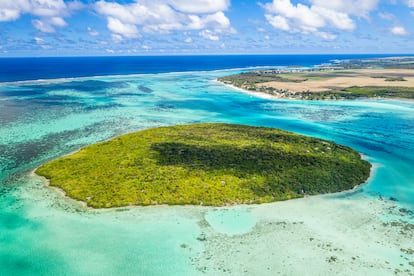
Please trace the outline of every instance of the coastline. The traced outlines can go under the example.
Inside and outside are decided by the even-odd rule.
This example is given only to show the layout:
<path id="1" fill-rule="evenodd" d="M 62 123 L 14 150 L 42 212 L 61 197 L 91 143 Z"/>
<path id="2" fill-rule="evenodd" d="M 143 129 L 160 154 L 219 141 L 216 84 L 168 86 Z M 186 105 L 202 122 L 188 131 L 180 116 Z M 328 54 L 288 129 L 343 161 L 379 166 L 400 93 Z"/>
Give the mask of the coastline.
<path id="1" fill-rule="evenodd" d="M 413 232 L 405 230 L 414 227 L 414 220 L 401 211 L 397 202 L 384 198 L 375 197 L 362 193 L 354 193 L 344 197 L 339 194 L 351 194 L 353 190 L 332 194 L 319 195 L 285 201 L 262 204 L 219 207 L 191 206 L 131 206 L 103 209 L 85 208 L 66 198 L 62 201 L 62 197 L 53 189 L 38 189 L 32 190 L 28 187 L 26 199 L 32 202 L 40 201 L 42 205 L 34 204 L 31 213 L 36 217 L 45 211 L 45 216 L 50 216 L 50 212 L 59 216 L 69 216 L 72 224 L 95 218 L 92 228 L 102 226 L 102 218 L 116 222 L 120 231 L 137 227 L 142 223 L 158 224 L 159 220 L 153 218 L 158 217 L 165 221 L 171 221 L 178 225 L 190 220 L 197 229 L 183 248 L 180 239 L 175 245 L 178 250 L 188 250 L 194 275 L 202 272 L 206 275 L 270 275 L 270 272 L 278 271 L 283 274 L 302 275 L 309 273 L 326 275 L 334 271 L 339 271 L 338 275 L 362 274 L 373 275 L 387 275 L 401 270 L 397 275 L 413 275 L 406 271 L 412 271 L 410 249 Z M 136 236 L 141 230 L 134 230 Z M 233 261 L 228 263 L 230 257 Z"/>
<path id="2" fill-rule="evenodd" d="M 314 100 L 304 99 L 296 97 L 283 97 L 262 92 L 254 92 L 237 87 L 233 85 L 224 83 L 219 81 L 216 79 L 215 81 L 226 87 L 230 88 L 230 89 L 242 92 L 251 96 L 254 96 L 260 98 L 271 100 L 286 100 L 309 101 L 340 101 L 351 100 L 349 101 L 361 99 L 364 100 L 389 101 L 414 103 L 414 99 L 401 98 L 395 97 L 397 98 L 375 97 L 361 97 L 354 99 L 322 99 Z"/>
<path id="3" fill-rule="evenodd" d="M 306 136 L 302 136 L 278 129 L 252 127 L 247 125 L 209 123 L 211 124 L 195 124 L 148 129 L 143 132 L 134 132 L 123 136 L 111 143 L 97 143 L 84 148 L 88 153 L 89 157 L 80 153 L 84 157 L 82 163 L 76 161 L 72 163 L 73 158 L 67 158 L 68 166 L 63 162 L 60 157 L 36 168 L 32 174 L 47 177 L 45 186 L 56 186 L 60 188 L 63 195 L 82 202 L 94 208 L 106 208 L 136 205 L 140 206 L 153 205 L 205 205 L 218 207 L 242 204 L 272 202 L 304 197 L 308 195 L 331 193 L 353 189 L 357 186 L 366 182 L 370 175 L 371 164 L 365 160 L 361 154 L 349 147 L 339 145 L 332 141 L 321 140 Z M 179 140 L 174 133 L 186 136 L 189 131 L 197 137 L 206 133 L 210 135 L 209 142 L 205 142 L 204 146 L 210 145 L 211 141 L 223 141 L 222 134 L 236 133 L 240 136 L 239 140 L 232 137 L 231 142 L 236 145 L 242 143 L 246 144 L 267 141 L 279 145 L 298 146 L 308 150 L 302 154 L 314 158 L 311 172 L 306 166 L 306 175 L 299 169 L 307 165 L 300 159 L 296 158 L 290 151 L 286 151 L 285 155 L 290 157 L 281 158 L 272 151 L 272 158 L 268 158 L 266 164 L 258 167 L 249 163 L 250 173 L 260 173 L 267 170 L 272 173 L 276 167 L 285 168 L 277 174 L 284 181 L 280 180 L 271 173 L 265 183 L 274 183 L 264 185 L 262 189 L 268 191 L 260 196 L 246 189 L 256 185 L 256 180 L 248 178 L 234 178 L 224 175 L 211 173 L 206 175 L 212 179 L 200 178 L 196 175 L 191 185 L 186 184 L 188 178 L 194 177 L 191 173 L 178 179 L 171 185 L 180 185 L 182 195 L 178 197 L 174 192 L 169 193 L 171 182 L 175 175 L 171 175 L 164 171 L 166 167 L 155 169 L 151 164 L 145 163 L 148 169 L 142 167 L 143 174 L 133 174 L 133 167 L 128 167 L 129 175 L 134 177 L 136 183 L 125 188 L 129 182 L 124 178 L 125 170 L 115 168 L 121 164 L 125 158 L 133 158 L 124 150 L 128 150 L 124 143 L 141 141 L 149 133 L 159 136 L 160 141 Z M 153 192 L 155 182 L 148 182 L 142 181 L 141 175 L 148 177 L 148 172 L 150 176 L 155 175 L 161 179 L 161 185 L 165 185 L 165 193 Z M 229 150 L 220 153 L 230 157 L 215 159 L 215 163 L 234 158 L 244 164 L 240 156 L 246 156 L 243 149 L 240 154 Z M 317 152 L 321 147 L 327 147 L 327 151 L 332 150 L 332 158 L 339 162 L 332 166 L 326 162 L 325 151 Z M 100 149 L 102 153 L 109 152 L 117 152 L 116 159 L 106 158 L 107 154 L 95 155 L 96 149 Z M 103 171 L 93 169 L 103 167 L 112 168 L 112 174 L 99 178 Z M 281 143 L 269 139 L 269 132 L 286 138 Z M 97 183 L 115 183 L 96 187 L 94 182 L 82 181 L 90 178 L 90 175 L 95 175 Z M 78 171 L 77 163 L 82 168 L 88 168 L 82 174 L 76 175 L 72 173 L 67 174 L 67 170 Z M 293 170 L 287 160 L 298 163 L 298 170 Z M 351 166 L 340 161 L 342 157 L 354 161 Z M 337 173 L 343 177 L 332 184 L 332 177 Z M 143 150 L 132 151 L 134 158 L 143 154 Z M 248 137 L 238 134 L 240 130 L 244 131 L 250 130 Z M 273 185 L 280 182 L 279 190 L 265 185 Z M 322 172 L 328 176 L 319 178 L 317 172 Z M 191 139 L 182 138 L 184 143 L 191 143 Z M 261 157 L 256 152 L 255 156 L 260 163 Z M 90 164 L 97 163 L 101 165 L 91 168 Z M 144 153 L 150 149 L 149 145 L 144 148 Z M 137 192 L 132 197 L 127 196 L 132 192 Z M 189 196 L 186 190 L 193 191 Z M 264 155 L 269 153 L 263 148 Z M 295 179 L 294 185 L 289 179 Z M 244 186 L 239 187 L 241 180 Z M 146 189 L 148 184 L 148 192 L 141 190 Z M 174 170 L 173 166 L 167 170 Z M 355 171 L 349 170 L 352 166 Z M 213 188 L 209 191 L 206 187 Z M 221 180 L 221 185 L 217 179 Z"/>
<path id="4" fill-rule="evenodd" d="M 376 170 L 381 165 L 369 162 L 371 165 L 370 174 L 367 180 L 363 183 L 359 184 L 348 190 L 337 192 L 312 195 L 305 195 L 302 197 L 264 203 L 253 203 L 249 204 L 245 203 L 240 203 L 228 204 L 221 206 L 208 206 L 187 204 L 179 205 L 160 204 L 140 205 L 117 206 L 105 208 L 96 208 L 88 205 L 86 201 L 73 198 L 67 195 L 66 191 L 59 187 L 50 185 L 50 180 L 43 176 L 36 174 L 36 170 L 41 166 L 35 168 L 29 173 L 29 177 L 40 181 L 46 189 L 48 189 L 57 194 L 60 198 L 85 210 L 93 211 L 126 209 L 135 208 L 168 207 L 172 208 L 177 207 L 183 207 L 198 208 L 206 210 L 239 208 L 248 207 L 254 207 L 270 205 L 288 201 L 302 200 L 307 198 L 328 197 L 333 198 L 337 197 L 350 196 L 356 193 L 366 185 L 374 178 Z M 367 156 L 359 152 L 361 159 L 368 161 Z M 70 155 L 79 151 L 78 150 L 64 156 Z"/>
<path id="5" fill-rule="evenodd" d="M 29 177 L 36 179 L 40 181 L 41 181 L 45 188 L 46 188 L 52 191 L 62 198 L 62 200 L 68 201 L 72 204 L 76 205 L 76 207 L 80 207 L 86 209 L 95 209 L 89 206 L 88 206 L 86 202 L 72 198 L 67 195 L 66 191 L 61 188 L 55 186 L 51 186 L 50 184 L 50 180 L 45 177 L 39 175 L 34 172 L 38 169 L 38 167 L 33 170 L 30 172 Z"/>
<path id="6" fill-rule="evenodd" d="M 73 208 L 74 200 L 64 198 L 64 204 L 57 203 L 63 199 L 52 189 L 42 189 L 29 192 L 29 200 L 40 200 L 45 211 L 54 206 L 51 212 L 72 217 L 71 223 L 82 221 L 85 217 L 98 219 L 97 224 L 102 223 L 100 219 L 106 218 L 117 223 L 122 228 L 140 225 L 142 218 L 161 217 L 163 221 L 173 221 L 179 225 L 190 218 L 198 229 L 193 235 L 191 243 L 186 243 L 186 248 L 200 248 L 189 255 L 194 274 L 202 272 L 206 275 L 241 275 L 246 274 L 265 275 L 278 270 L 283 274 L 303 275 L 311 271 L 315 274 L 328 274 L 334 271 L 340 271 L 339 275 L 362 274 L 373 275 L 386 274 L 401 271 L 396 275 L 409 275 L 411 258 L 409 245 L 413 237 L 413 233 L 403 229 L 414 227 L 408 216 L 400 211 L 397 202 L 360 193 L 344 197 L 339 194 L 349 194 L 352 190 L 333 194 L 319 195 L 285 201 L 262 204 L 219 207 L 191 206 L 132 206 L 104 209 L 97 209 L 85 207 Z M 35 217 L 39 215 L 37 209 L 31 211 Z M 85 212 L 83 216 L 79 216 L 79 212 Z M 51 193 L 57 196 L 44 196 Z M 154 224 L 160 223 L 152 218 Z M 182 248 L 178 241 L 177 248 Z M 233 261 L 228 263 L 230 257 Z"/>
<path id="7" fill-rule="evenodd" d="M 254 92 L 243 89 L 230 84 L 228 84 L 221 82 L 217 79 L 215 81 L 226 87 L 230 88 L 233 90 L 239 91 L 249 95 L 265 99 L 274 100 L 280 99 L 295 100 L 295 98 L 287 98 L 269 94 L 261 92 Z"/>
<path id="8" fill-rule="evenodd" d="M 4 225 L 0 237 L 0 274 L 35 274 L 40 271 L 49 274 L 89 275 L 94 274 L 129 275 L 273 275 L 393 275 L 414 276 L 414 244 L 414 216 L 409 214 L 414 208 L 403 204 L 413 202 L 412 162 L 414 158 L 413 129 L 408 128 L 413 123 L 414 101 L 387 99 L 363 99 L 312 103 L 263 95 L 267 100 L 261 100 L 256 93 L 213 84 L 215 77 L 227 72 L 169 78 L 165 84 L 158 78 L 139 76 L 135 81 L 155 88 L 154 94 L 146 97 L 122 94 L 116 87 L 105 89 L 103 94 L 92 92 L 71 96 L 70 101 L 62 101 L 60 96 L 55 106 L 49 94 L 37 95 L 26 94 L 23 99 L 11 97 L 4 98 L 5 107 L 20 103 L 30 104 L 31 108 L 12 110 L 2 109 L 7 124 L 3 125 L 3 155 L 19 174 L 10 181 L 10 189 L 0 190 L 1 204 L 0 225 Z M 88 207 L 85 202 L 68 197 L 63 189 L 47 185 L 47 179 L 30 175 L 30 170 L 52 156 L 58 158 L 76 148 L 112 139 L 125 133 L 169 123 L 174 124 L 192 123 L 206 120 L 225 121 L 278 127 L 355 145 L 372 164 L 370 176 L 367 182 L 345 191 L 269 203 L 215 207 L 192 205 L 159 205 L 100 208 Z M 155 112 L 156 104 L 169 102 L 171 108 Z M 67 114 L 65 108 L 78 116 L 62 120 Z M 101 107 L 101 99 L 109 100 L 108 104 Z M 332 117 L 325 119 L 324 113 Z M 317 114 L 307 118 L 306 114 Z"/>

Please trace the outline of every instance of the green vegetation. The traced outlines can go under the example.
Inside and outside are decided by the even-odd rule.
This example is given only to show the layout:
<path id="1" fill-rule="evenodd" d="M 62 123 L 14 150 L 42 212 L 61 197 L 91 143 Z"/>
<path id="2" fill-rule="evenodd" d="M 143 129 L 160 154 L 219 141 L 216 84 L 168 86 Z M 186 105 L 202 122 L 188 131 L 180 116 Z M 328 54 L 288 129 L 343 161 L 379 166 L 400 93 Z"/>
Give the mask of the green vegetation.
<path id="1" fill-rule="evenodd" d="M 350 148 L 328 141 L 299 135 L 276 129 L 238 125 L 211 123 L 155 128 L 121 136 L 108 141 L 89 146 L 76 153 L 45 164 L 37 169 L 36 173 L 50 180 L 50 185 L 61 188 L 71 197 L 85 202 L 90 206 L 99 208 L 132 205 L 169 204 L 184 204 L 221 206 L 226 204 L 247 203 L 260 203 L 284 200 L 315 194 L 344 191 L 362 183 L 368 178 L 370 171 L 370 164 L 360 158 L 359 154 Z"/>
<path id="2" fill-rule="evenodd" d="M 354 86 L 356 87 L 351 87 L 340 90 L 335 90 L 320 92 L 302 92 L 294 94 L 295 96 L 305 100 L 327 100 L 348 99 L 348 100 L 360 98 L 373 98 L 377 97 L 384 98 L 401 98 L 414 99 L 414 89 L 405 87 L 384 87 L 368 86 L 362 87 Z"/>
<path id="3" fill-rule="evenodd" d="M 250 87 L 256 89 L 256 84 L 275 81 L 280 82 L 293 82 L 297 83 L 302 82 L 307 80 L 306 78 L 296 77 L 292 75 L 287 74 L 283 74 L 278 70 L 263 70 L 257 71 L 245 72 L 238 74 L 218 78 L 218 80 L 224 83 L 233 85 L 237 87 L 244 88 L 248 88 Z"/>
<path id="4" fill-rule="evenodd" d="M 408 81 L 402 77 L 387 77 L 386 76 L 385 81 L 392 81 L 390 82 L 397 81 L 395 82 L 404 81 Z"/>
<path id="5" fill-rule="evenodd" d="M 414 99 L 414 88 L 406 87 L 394 87 L 372 86 L 364 86 L 362 87 L 356 86 L 339 90 L 335 90 L 323 92 L 302 92 L 303 98 L 310 100 L 338 99 L 346 99 L 369 98 L 379 97 L 384 98 L 399 98 Z"/>
<path id="6" fill-rule="evenodd" d="M 321 68 L 328 67 L 326 68 L 349 69 L 363 69 L 367 68 L 402 69 L 414 69 L 414 57 L 406 56 L 401 57 L 390 57 L 384 58 L 362 59 L 356 59 L 341 61 L 325 66 L 321 66 Z"/>
<path id="7" fill-rule="evenodd" d="M 255 71 L 226 76 L 217 80 L 226 84 L 230 84 L 237 87 L 254 92 L 261 92 L 283 98 L 292 98 L 306 100 L 329 100 L 346 99 L 369 98 L 379 97 L 386 98 L 399 98 L 414 99 L 414 87 L 398 86 L 353 86 L 341 89 L 333 89 L 321 92 L 311 91 L 292 91 L 276 88 L 271 86 L 263 85 L 263 83 L 270 82 L 282 82 L 303 83 L 301 82 L 320 80 L 353 75 L 357 76 L 357 71 L 348 72 L 343 70 L 325 71 L 312 70 L 308 71 L 287 73 L 277 70 L 265 70 L 261 71 Z M 405 77 L 399 76 L 384 76 L 370 76 L 373 78 L 384 79 L 389 82 L 406 81 Z"/>

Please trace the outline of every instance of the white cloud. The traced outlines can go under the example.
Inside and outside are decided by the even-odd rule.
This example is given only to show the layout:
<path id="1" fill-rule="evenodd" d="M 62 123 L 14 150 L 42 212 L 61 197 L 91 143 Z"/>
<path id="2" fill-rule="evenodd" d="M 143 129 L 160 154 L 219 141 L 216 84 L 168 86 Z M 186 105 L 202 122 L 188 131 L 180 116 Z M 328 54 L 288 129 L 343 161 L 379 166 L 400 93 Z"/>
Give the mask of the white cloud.
<path id="1" fill-rule="evenodd" d="M 39 18 L 31 20 L 34 27 L 43 32 L 54 32 L 56 27 L 65 27 L 67 24 L 63 18 L 69 16 L 72 11 L 82 8 L 84 5 L 77 0 L 65 2 L 62 0 L 0 0 L 0 21 L 12 21 L 18 19 L 23 14 L 30 14 Z"/>
<path id="2" fill-rule="evenodd" d="M 333 34 L 325 32 L 316 32 L 315 35 L 325 40 L 332 40 L 336 39 L 337 36 Z"/>
<path id="3" fill-rule="evenodd" d="M 408 0 L 406 1 L 408 6 L 408 7 L 413 8 L 414 8 L 414 0 Z"/>
<path id="4" fill-rule="evenodd" d="M 46 44 L 45 40 L 39 37 L 34 37 L 34 39 L 35 43 L 41 47 L 43 49 L 47 50 L 52 48 L 51 46 Z"/>
<path id="5" fill-rule="evenodd" d="M 188 37 L 183 41 L 187 43 L 192 43 L 193 41 L 194 40 L 190 37 Z"/>
<path id="6" fill-rule="evenodd" d="M 390 29 L 390 30 L 392 34 L 397 35 L 407 35 L 408 33 L 404 27 L 402 26 L 395 26 Z"/>
<path id="7" fill-rule="evenodd" d="M 42 32 L 48 33 L 52 33 L 55 32 L 55 26 L 59 27 L 63 27 L 67 25 L 67 24 L 63 18 L 59 17 L 52 17 L 50 18 L 46 18 L 38 20 L 39 19 L 33 20 L 32 21 L 32 25 L 37 29 Z"/>
<path id="8" fill-rule="evenodd" d="M 92 36 L 98 36 L 99 34 L 99 32 L 95 30 L 90 27 L 87 27 L 87 29 L 88 33 Z"/>
<path id="9" fill-rule="evenodd" d="M 44 39 L 38 37 L 34 37 L 34 39 L 36 43 L 36 44 L 40 45 L 45 44 L 45 43 Z"/>
<path id="10" fill-rule="evenodd" d="M 168 1 L 174 8 L 182 12 L 187 13 L 213 13 L 215 12 L 227 10 L 230 5 L 230 0 L 195 0 L 190 1 L 186 0 L 177 0 L 171 1 L 173 0 L 169 1 Z"/>
<path id="11" fill-rule="evenodd" d="M 209 30 L 204 30 L 200 32 L 199 35 L 204 38 L 210 40 L 214 41 L 218 41 L 219 40 L 219 36 L 217 35 L 213 32 Z"/>
<path id="12" fill-rule="evenodd" d="M 63 18 L 59 17 L 53 17 L 49 19 L 51 24 L 56 26 L 63 27 L 67 25 L 67 24 Z"/>
<path id="13" fill-rule="evenodd" d="M 231 26 L 229 19 L 225 16 L 223 12 L 219 12 L 205 16 L 190 15 L 187 17 L 191 20 L 190 21 L 185 28 L 183 25 L 183 29 L 194 30 L 198 30 L 203 29 L 207 27 L 212 27 L 220 29 L 229 29 Z"/>
<path id="14" fill-rule="evenodd" d="M 17 19 L 20 17 L 21 13 L 24 13 L 30 10 L 30 4 L 31 3 L 26 0 L 4 0 L 0 1 L 0 21 L 12 21 Z"/>
<path id="15" fill-rule="evenodd" d="M 324 39 L 331 40 L 337 37 L 331 33 L 335 28 L 339 30 L 351 31 L 355 29 L 356 25 L 354 21 L 351 17 L 354 16 L 368 18 L 370 12 L 376 8 L 379 0 L 367 0 L 363 1 L 355 0 L 308 0 L 310 5 L 300 3 L 294 4 L 289 0 L 273 0 L 273 2 L 262 5 L 266 12 L 265 17 L 269 23 L 273 27 L 281 30 L 295 33 L 296 32 L 307 34 L 311 33 Z"/>
<path id="16" fill-rule="evenodd" d="M 379 0 L 362 0 L 364 1 L 358 0 L 310 0 L 312 6 L 321 7 L 334 11 L 344 13 L 355 16 L 364 17 L 368 17 L 370 12 L 376 9 L 377 5 L 378 7 Z"/>
<path id="17" fill-rule="evenodd" d="M 395 15 L 394 15 L 390 13 L 385 12 L 381 12 L 377 14 L 379 15 L 378 16 L 383 19 L 385 20 L 392 21 L 396 19 Z"/>
<path id="18" fill-rule="evenodd" d="M 30 13 L 37 16 L 44 17 L 53 17 L 57 16 L 66 15 L 66 9 L 67 7 L 63 0 L 31 0 L 30 2 L 31 4 Z"/>
<path id="19" fill-rule="evenodd" d="M 110 31 L 116 34 L 122 35 L 123 36 L 127 38 L 134 38 L 138 37 L 138 30 L 135 25 L 131 24 L 122 23 L 119 19 L 111 17 L 108 17 L 108 22 L 107 26 Z"/>
<path id="20" fill-rule="evenodd" d="M 322 7 L 317 6 L 313 6 L 312 9 L 315 13 L 319 14 L 321 17 L 325 19 L 325 22 L 329 25 L 341 30 L 346 30 L 351 31 L 356 28 L 354 21 L 350 18 L 348 14 L 341 12 L 336 11 Z"/>
<path id="21" fill-rule="evenodd" d="M 169 33 L 174 31 L 197 30 L 204 30 L 209 29 L 213 30 L 217 33 L 225 31 L 232 32 L 231 24 L 229 20 L 223 12 L 229 7 L 229 0 L 194 0 L 189 3 L 189 1 L 179 0 L 159 0 L 155 1 L 145 0 L 137 0 L 130 4 L 122 4 L 101 0 L 95 4 L 95 8 L 98 13 L 107 17 L 108 23 L 108 29 L 113 33 L 123 36 L 123 38 L 133 38 L 137 37 L 139 32 L 138 27 L 142 32 L 153 33 Z"/>
<path id="22" fill-rule="evenodd" d="M 55 30 L 52 25 L 51 25 L 40 20 L 32 20 L 32 25 L 37 29 L 42 32 L 48 33 L 52 33 L 56 31 Z"/>
<path id="23" fill-rule="evenodd" d="M 18 19 L 20 15 L 19 11 L 14 9 L 9 9 L 5 8 L 7 9 L 0 9 L 0 22 L 5 21 L 12 21 Z"/>
<path id="24" fill-rule="evenodd" d="M 266 14 L 265 16 L 269 23 L 274 27 L 281 30 L 288 31 L 290 30 L 290 27 L 288 21 L 285 17 L 278 15 L 273 16 L 269 14 Z"/>
<path id="25" fill-rule="evenodd" d="M 123 36 L 122 36 L 118 34 L 111 34 L 112 41 L 113 40 L 119 42 L 123 40 Z"/>

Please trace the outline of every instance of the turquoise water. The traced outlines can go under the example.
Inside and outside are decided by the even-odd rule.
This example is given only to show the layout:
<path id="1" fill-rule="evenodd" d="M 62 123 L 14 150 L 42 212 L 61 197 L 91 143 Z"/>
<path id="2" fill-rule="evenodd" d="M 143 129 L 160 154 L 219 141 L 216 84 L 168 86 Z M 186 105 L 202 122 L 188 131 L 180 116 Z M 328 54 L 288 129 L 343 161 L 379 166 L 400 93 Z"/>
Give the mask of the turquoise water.
<path id="1" fill-rule="evenodd" d="M 275 127 L 332 140 L 352 147 L 361 152 L 375 167 L 374 173 L 368 184 L 361 188 L 366 196 L 391 198 L 408 209 L 414 210 L 414 102 L 392 100 L 324 101 L 297 101 L 261 99 L 231 89 L 215 82 L 216 78 L 236 71 L 211 72 L 166 73 L 150 75 L 83 78 L 11 83 L 0 85 L 0 275 L 31 275 L 35 274 L 62 275 L 193 275 L 199 272 L 193 263 L 194 257 L 203 252 L 202 223 L 208 222 L 217 232 L 237 235 L 249 231 L 255 223 L 248 210 L 207 210 L 200 207 L 177 207 L 131 208 L 111 210 L 85 210 L 73 202 L 63 199 L 60 194 L 46 188 L 40 180 L 30 176 L 30 172 L 38 165 L 89 144 L 129 132 L 157 126 L 201 122 L 226 122 Z"/>
<path id="2" fill-rule="evenodd" d="M 227 209 L 221 208 L 209 211 L 205 214 L 205 219 L 209 224 L 213 228 L 219 233 L 222 233 L 230 235 L 238 235 L 242 234 L 247 233 L 256 225 L 256 219 L 251 215 L 249 209 L 244 207 L 239 208 Z"/>

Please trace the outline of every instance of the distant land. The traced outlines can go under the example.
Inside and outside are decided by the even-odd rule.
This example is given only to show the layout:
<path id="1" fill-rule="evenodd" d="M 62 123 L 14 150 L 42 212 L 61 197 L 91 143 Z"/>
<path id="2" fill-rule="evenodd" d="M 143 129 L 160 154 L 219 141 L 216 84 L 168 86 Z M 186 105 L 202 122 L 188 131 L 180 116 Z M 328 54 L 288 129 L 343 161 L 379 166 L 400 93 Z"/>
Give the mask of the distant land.
<path id="1" fill-rule="evenodd" d="M 149 129 L 121 136 L 108 141 L 89 146 L 73 154 L 45 164 L 36 170 L 36 174 L 46 177 L 51 185 L 62 189 L 69 197 L 85 202 L 89 207 L 102 208 L 135 205 L 155 205 L 159 204 L 178 205 L 182 204 L 220 206 L 231 204 L 246 204 L 278 201 L 318 194 L 348 190 L 366 181 L 370 173 L 371 164 L 362 159 L 359 153 L 346 146 L 339 145 L 333 142 L 300 135 L 278 129 L 241 125 L 214 123 L 182 125 Z"/>
<path id="2" fill-rule="evenodd" d="M 256 70 L 219 78 L 218 80 L 226 84 L 237 87 L 252 93 L 264 93 L 279 98 L 284 98 L 310 100 L 331 100 L 365 98 L 395 98 L 414 99 L 414 57 L 396 57 L 394 58 L 360 59 L 345 61 L 338 61 L 331 64 L 326 64 L 311 69 L 290 67 L 286 69 L 278 69 Z"/>

